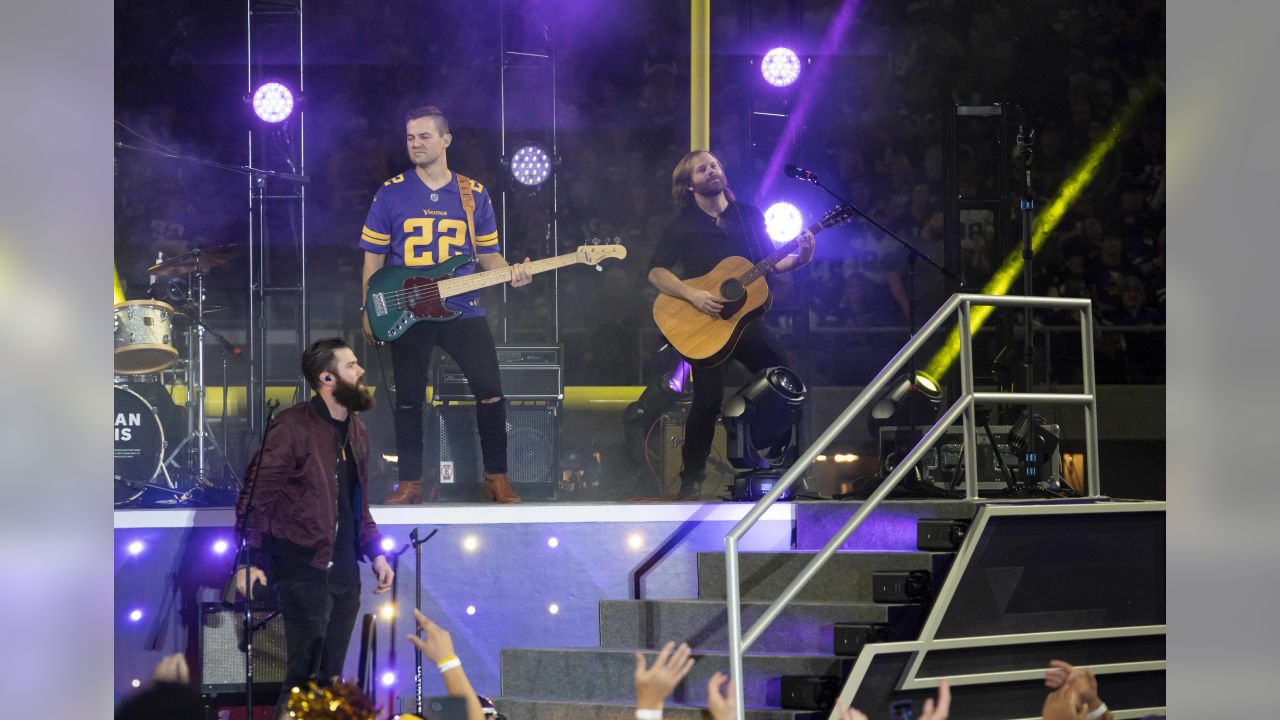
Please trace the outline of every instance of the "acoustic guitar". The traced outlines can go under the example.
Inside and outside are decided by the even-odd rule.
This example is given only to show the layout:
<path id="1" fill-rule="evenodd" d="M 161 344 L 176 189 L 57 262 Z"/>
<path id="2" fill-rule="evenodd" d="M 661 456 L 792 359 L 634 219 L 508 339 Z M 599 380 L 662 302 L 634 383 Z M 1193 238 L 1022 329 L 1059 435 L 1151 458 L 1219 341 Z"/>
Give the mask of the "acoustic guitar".
<path id="1" fill-rule="evenodd" d="M 512 271 L 510 267 L 455 276 L 457 270 L 473 260 L 469 255 L 460 255 L 433 266 L 418 268 L 399 266 L 383 266 L 370 277 L 366 297 L 366 306 L 372 333 L 379 341 L 390 342 L 400 337 L 414 324 L 421 321 L 443 322 L 455 319 L 462 311 L 449 305 L 448 298 L 512 280 Z M 627 254 L 626 248 L 619 244 L 582 245 L 574 252 L 530 262 L 524 266 L 530 275 L 577 264 L 595 265 L 609 258 L 624 259 Z"/>
<path id="2" fill-rule="evenodd" d="M 721 312 L 714 316 L 702 312 L 683 299 L 660 293 L 653 306 L 653 317 L 662 333 L 671 345 L 692 364 L 703 367 L 718 364 L 731 354 L 747 323 L 767 312 L 772 302 L 765 276 L 780 260 L 799 249 L 799 236 L 778 248 L 766 258 L 754 264 L 746 258 L 731 256 L 723 260 L 709 273 L 684 281 L 693 287 L 718 294 L 724 304 Z M 816 235 L 820 231 L 846 222 L 855 214 L 852 208 L 842 205 L 830 211 L 808 229 Z"/>

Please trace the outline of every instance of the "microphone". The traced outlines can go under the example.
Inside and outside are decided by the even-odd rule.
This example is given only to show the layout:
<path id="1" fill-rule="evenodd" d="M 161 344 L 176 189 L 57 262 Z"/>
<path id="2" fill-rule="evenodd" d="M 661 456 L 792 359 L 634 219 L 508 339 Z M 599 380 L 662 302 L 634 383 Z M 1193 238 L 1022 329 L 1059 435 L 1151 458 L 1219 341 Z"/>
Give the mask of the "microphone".
<path id="1" fill-rule="evenodd" d="M 816 183 L 818 182 L 818 177 L 816 173 L 804 169 L 792 164 L 787 164 L 784 168 L 784 173 L 789 177 Z"/>

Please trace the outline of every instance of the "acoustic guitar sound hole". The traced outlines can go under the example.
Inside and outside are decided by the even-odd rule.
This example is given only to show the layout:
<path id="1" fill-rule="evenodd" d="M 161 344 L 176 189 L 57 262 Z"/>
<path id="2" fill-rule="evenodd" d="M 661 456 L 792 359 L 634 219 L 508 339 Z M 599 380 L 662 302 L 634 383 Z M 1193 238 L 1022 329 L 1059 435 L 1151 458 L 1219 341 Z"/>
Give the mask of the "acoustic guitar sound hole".
<path id="1" fill-rule="evenodd" d="M 739 300 L 745 295 L 745 290 L 742 284 L 736 279 L 729 279 L 722 283 L 719 288 L 720 295 L 728 302 L 734 302 Z"/>

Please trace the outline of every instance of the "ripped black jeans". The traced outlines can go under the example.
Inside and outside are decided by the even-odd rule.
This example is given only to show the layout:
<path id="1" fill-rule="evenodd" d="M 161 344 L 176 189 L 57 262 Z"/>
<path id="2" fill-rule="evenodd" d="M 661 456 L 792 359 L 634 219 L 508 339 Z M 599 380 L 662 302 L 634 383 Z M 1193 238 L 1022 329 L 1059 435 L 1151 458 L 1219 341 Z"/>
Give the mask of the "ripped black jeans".
<path id="1" fill-rule="evenodd" d="M 477 399 L 477 424 L 483 460 L 483 468 L 486 473 L 507 473 L 507 442 L 505 400 L 487 403 L 482 400 L 503 396 L 494 339 L 485 317 L 473 317 L 438 323 L 420 322 L 411 327 L 403 336 L 390 344 L 396 389 L 394 413 L 398 459 L 398 476 L 401 481 L 423 480 L 423 409 L 433 349 L 438 346 L 455 360 L 467 378 L 472 392 Z"/>

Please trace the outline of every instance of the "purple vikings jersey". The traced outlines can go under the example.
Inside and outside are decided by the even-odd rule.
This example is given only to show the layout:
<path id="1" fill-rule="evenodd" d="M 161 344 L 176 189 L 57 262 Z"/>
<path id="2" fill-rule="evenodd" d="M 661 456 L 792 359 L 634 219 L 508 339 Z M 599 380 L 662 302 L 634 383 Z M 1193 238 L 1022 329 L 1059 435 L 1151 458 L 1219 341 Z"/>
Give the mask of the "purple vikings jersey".
<path id="1" fill-rule="evenodd" d="M 412 169 L 387 181 L 376 194 L 365 221 L 359 247 L 369 252 L 388 255 L 387 265 L 428 268 L 458 255 L 473 255 L 467 221 L 456 178 L 437 190 L 431 190 Z M 473 180 L 475 239 L 476 252 L 493 253 L 500 251 L 495 216 L 487 189 Z M 475 291 L 448 299 L 451 307 L 464 311 L 462 317 L 482 316 L 484 312 L 479 303 L 479 291 Z M 474 263 L 457 270 L 457 276 L 477 271 Z"/>

